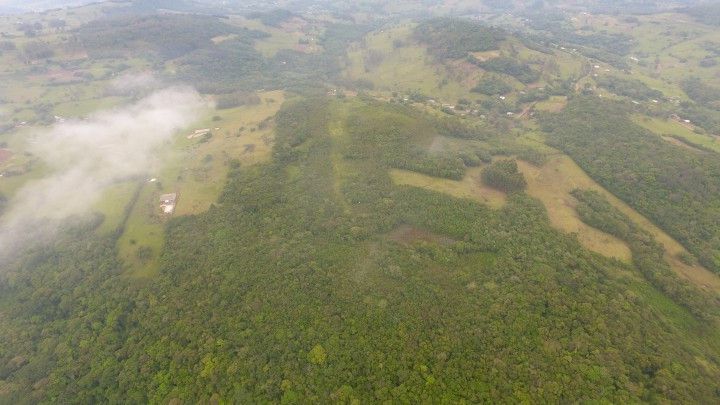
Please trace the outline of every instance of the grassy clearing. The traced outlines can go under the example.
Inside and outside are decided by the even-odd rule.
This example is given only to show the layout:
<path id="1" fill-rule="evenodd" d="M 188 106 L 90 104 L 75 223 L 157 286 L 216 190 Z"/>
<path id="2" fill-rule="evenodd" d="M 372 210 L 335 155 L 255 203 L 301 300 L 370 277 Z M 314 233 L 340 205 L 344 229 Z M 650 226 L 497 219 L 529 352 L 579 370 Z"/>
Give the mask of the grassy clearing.
<path id="1" fill-rule="evenodd" d="M 254 47 L 264 56 L 270 58 L 274 56 L 281 50 L 288 49 L 304 52 L 312 53 L 320 51 L 320 47 L 317 42 L 318 34 L 315 29 L 303 23 L 287 24 L 285 28 L 265 26 L 261 21 L 249 19 L 243 17 L 233 16 L 230 20 L 232 24 L 268 33 L 270 36 L 257 41 Z M 216 41 L 228 40 L 228 38 L 220 37 L 213 40 Z M 300 44 L 301 39 L 307 40 L 309 44 Z"/>
<path id="2" fill-rule="evenodd" d="M 413 43 L 411 37 L 413 25 L 403 25 L 392 29 L 369 34 L 363 44 L 352 47 L 348 54 L 350 62 L 346 69 L 347 76 L 354 80 L 361 79 L 372 82 L 377 90 L 403 92 L 417 91 L 428 96 L 454 103 L 461 98 L 471 98 L 475 96 L 469 90 L 480 75 L 479 69 L 462 66 L 455 66 L 456 69 L 466 69 L 466 71 L 453 72 L 447 67 L 434 62 L 424 47 Z M 375 54 L 378 60 L 368 65 L 366 61 L 370 54 Z M 398 47 L 393 46 L 396 39 L 404 44 Z"/>
<path id="3" fill-rule="evenodd" d="M 94 204 L 94 210 L 103 214 L 105 218 L 101 226 L 98 231 L 102 233 L 110 233 L 115 231 L 121 224 L 128 204 L 138 187 L 137 181 L 126 181 L 114 185 L 107 189 L 99 201 Z"/>
<path id="4" fill-rule="evenodd" d="M 163 161 L 167 162 L 158 176 L 165 190 L 178 192 L 182 197 L 177 206 L 176 215 L 188 215 L 204 211 L 216 201 L 225 183 L 228 165 L 233 160 L 237 160 L 243 165 L 250 165 L 265 161 L 270 157 L 272 145 L 272 126 L 268 124 L 262 125 L 263 121 L 274 116 L 284 100 L 284 94 L 279 91 L 260 93 L 262 102 L 258 105 L 215 111 L 203 121 L 196 124 L 195 128 L 211 128 L 213 135 L 209 141 L 203 142 L 198 138 L 188 140 L 185 136 L 180 137 Z M 215 121 L 213 117 L 220 117 Z"/>
<path id="5" fill-rule="evenodd" d="M 546 208 L 550 222 L 556 228 L 566 233 L 575 233 L 583 246 L 592 251 L 629 263 L 632 258 L 630 250 L 626 243 L 615 237 L 590 226 L 581 221 L 575 209 L 576 202 L 569 192 L 578 187 L 585 188 L 586 180 L 581 178 L 584 173 L 577 173 L 579 167 L 570 165 L 565 157 L 553 156 L 544 166 L 538 167 L 523 161 L 518 161 L 518 165 L 528 184 L 527 193 L 543 202 Z"/>
<path id="6" fill-rule="evenodd" d="M 462 180 L 457 181 L 429 176 L 415 172 L 405 170 L 395 169 L 390 169 L 390 176 L 396 184 L 412 186 L 434 191 L 448 194 L 458 198 L 464 198 L 473 199 L 496 209 L 502 208 L 506 201 L 506 194 L 497 190 L 483 185 L 480 178 L 482 167 L 468 169 L 465 176 Z"/>
<path id="7" fill-rule="evenodd" d="M 540 101 L 535 104 L 534 109 L 538 111 L 549 112 L 558 112 L 565 108 L 567 104 L 567 96 L 551 96 L 549 99 Z"/>
<path id="8" fill-rule="evenodd" d="M 119 254 L 128 265 L 130 275 L 134 277 L 148 277 L 154 275 L 158 265 L 157 258 L 164 245 L 164 224 L 167 219 L 159 214 L 158 196 L 163 193 L 178 192 L 178 200 L 174 215 L 191 215 L 206 211 L 217 199 L 225 184 L 230 162 L 236 159 L 242 165 L 252 165 L 269 159 L 272 146 L 272 125 L 262 123 L 276 114 L 284 100 L 284 94 L 280 91 L 259 93 L 262 102 L 257 105 L 214 111 L 187 131 L 197 128 L 212 128 L 213 137 L 205 141 L 200 138 L 187 139 L 186 133 L 180 134 L 161 154 L 161 168 L 155 176 L 159 181 L 146 184 L 128 220 L 124 233 L 118 242 Z M 143 261 L 138 258 L 140 247 L 151 247 L 153 254 L 150 260 Z M 123 201 L 129 201 L 130 193 Z"/>
<path id="9" fill-rule="evenodd" d="M 594 30 L 631 35 L 638 42 L 633 52 L 639 59 L 639 64 L 633 65 L 633 76 L 650 86 L 664 92 L 666 96 L 686 98 L 676 84 L 690 76 L 697 76 L 709 83 L 718 84 L 720 80 L 716 73 L 717 69 L 702 68 L 697 63 L 709 54 L 703 47 L 704 42 L 720 42 L 720 32 L 708 26 L 695 22 L 688 15 L 673 13 L 663 13 L 638 16 L 638 22 L 628 22 L 620 17 L 602 16 L 582 16 L 583 24 L 589 26 Z"/>
<path id="10" fill-rule="evenodd" d="M 665 137 L 668 135 L 672 135 L 687 141 L 690 144 L 685 146 L 699 145 L 703 147 L 720 153 L 720 144 L 717 139 L 711 136 L 696 133 L 676 121 L 637 115 L 632 117 L 636 123 L 642 126 L 656 134 Z M 673 137 L 669 139 L 675 140 Z"/>
<path id="11" fill-rule="evenodd" d="M 155 275 L 159 267 L 159 255 L 164 245 L 164 223 L 165 219 L 160 216 L 157 200 L 157 189 L 146 183 L 143 188 L 137 201 L 133 207 L 122 235 L 119 239 L 117 245 L 119 257 L 124 261 L 131 277 L 149 277 Z M 148 259 L 140 259 L 140 249 L 149 249 Z"/>
<path id="12" fill-rule="evenodd" d="M 599 185 L 593 180 L 571 159 L 565 155 L 558 154 L 550 158 L 542 169 L 546 174 L 543 178 L 543 186 L 538 192 L 548 193 L 545 197 L 537 197 L 547 199 L 552 203 L 546 204 L 549 213 L 555 210 L 563 210 L 557 207 L 557 202 L 553 204 L 551 198 L 554 194 L 546 190 L 554 187 L 559 192 L 567 193 L 575 188 L 579 188 L 595 190 L 604 195 L 610 203 L 639 225 L 649 232 L 665 247 L 666 253 L 665 257 L 675 272 L 681 277 L 706 290 L 720 293 L 720 278 L 700 265 L 688 265 L 679 260 L 679 255 L 688 253 L 685 248 L 649 220 Z M 530 186 L 534 181 L 530 171 L 526 172 L 528 164 L 520 162 L 519 166 L 523 171 Z"/>

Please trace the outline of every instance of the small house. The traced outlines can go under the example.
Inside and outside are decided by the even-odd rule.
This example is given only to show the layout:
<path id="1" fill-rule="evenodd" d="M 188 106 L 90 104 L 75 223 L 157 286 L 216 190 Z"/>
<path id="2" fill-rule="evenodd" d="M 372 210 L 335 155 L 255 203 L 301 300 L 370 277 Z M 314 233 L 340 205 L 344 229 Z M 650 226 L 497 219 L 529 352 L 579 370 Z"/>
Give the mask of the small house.
<path id="1" fill-rule="evenodd" d="M 164 214 L 168 214 L 168 215 L 173 213 L 175 209 L 177 198 L 177 193 L 170 193 L 166 194 L 162 194 L 160 197 L 160 206 L 161 210 Z"/>

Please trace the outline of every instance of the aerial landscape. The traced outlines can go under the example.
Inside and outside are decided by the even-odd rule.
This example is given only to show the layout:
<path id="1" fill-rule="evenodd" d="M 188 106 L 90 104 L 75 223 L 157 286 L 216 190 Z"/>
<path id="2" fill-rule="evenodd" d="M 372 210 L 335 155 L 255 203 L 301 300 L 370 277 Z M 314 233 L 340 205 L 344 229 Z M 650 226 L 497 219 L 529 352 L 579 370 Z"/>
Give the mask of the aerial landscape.
<path id="1" fill-rule="evenodd" d="M 564 403 L 720 403 L 720 0 L 0 0 L 0 404 L 75 403 L 227 404 L 232 403 Z"/>

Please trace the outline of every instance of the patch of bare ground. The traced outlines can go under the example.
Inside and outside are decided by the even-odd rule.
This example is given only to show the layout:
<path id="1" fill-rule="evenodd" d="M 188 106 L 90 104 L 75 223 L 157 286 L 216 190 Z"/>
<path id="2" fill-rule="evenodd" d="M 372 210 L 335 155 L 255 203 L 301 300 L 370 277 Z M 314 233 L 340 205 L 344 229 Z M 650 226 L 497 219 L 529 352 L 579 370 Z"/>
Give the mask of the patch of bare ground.
<path id="1" fill-rule="evenodd" d="M 448 246 L 455 242 L 453 239 L 445 236 L 435 234 L 426 230 L 409 225 L 403 224 L 392 231 L 387 235 L 388 239 L 402 244 L 408 245 L 420 242 L 432 243 L 444 246 Z"/>

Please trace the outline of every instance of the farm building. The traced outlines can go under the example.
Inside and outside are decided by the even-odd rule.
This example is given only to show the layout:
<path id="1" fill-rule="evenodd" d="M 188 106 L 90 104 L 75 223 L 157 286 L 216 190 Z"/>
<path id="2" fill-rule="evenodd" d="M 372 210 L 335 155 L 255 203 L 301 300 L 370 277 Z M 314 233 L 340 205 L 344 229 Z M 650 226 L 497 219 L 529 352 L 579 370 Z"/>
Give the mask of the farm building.
<path id="1" fill-rule="evenodd" d="M 187 136 L 187 139 L 191 139 L 204 136 L 210 133 L 212 131 L 208 128 L 206 129 L 200 129 L 196 130 L 191 134 Z"/>
<path id="2" fill-rule="evenodd" d="M 160 197 L 160 208 L 164 214 L 171 214 L 174 212 L 177 200 L 177 193 L 170 193 L 168 194 L 162 194 Z"/>

